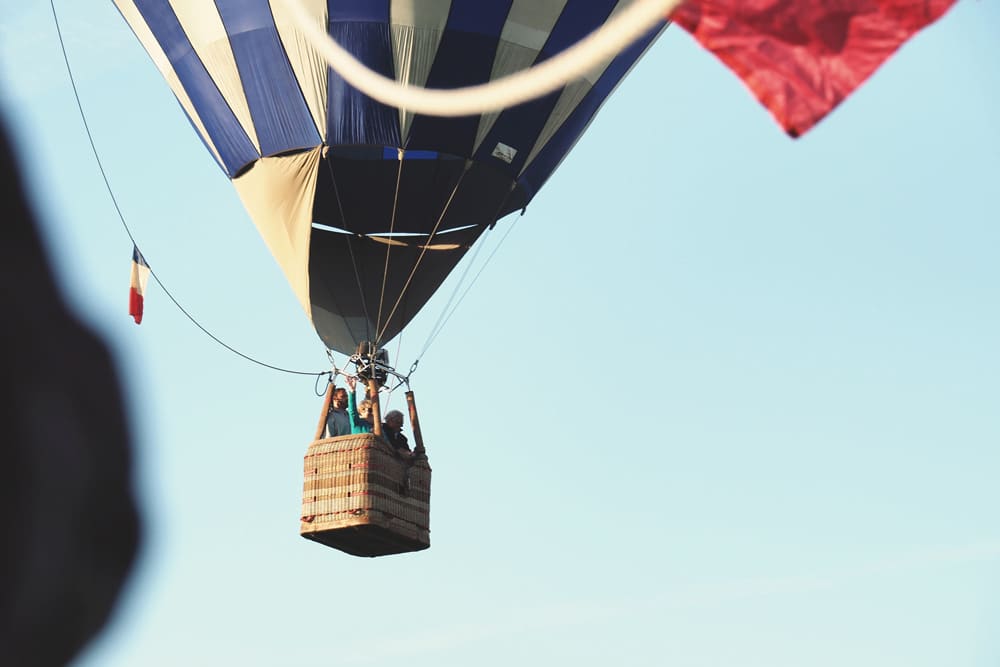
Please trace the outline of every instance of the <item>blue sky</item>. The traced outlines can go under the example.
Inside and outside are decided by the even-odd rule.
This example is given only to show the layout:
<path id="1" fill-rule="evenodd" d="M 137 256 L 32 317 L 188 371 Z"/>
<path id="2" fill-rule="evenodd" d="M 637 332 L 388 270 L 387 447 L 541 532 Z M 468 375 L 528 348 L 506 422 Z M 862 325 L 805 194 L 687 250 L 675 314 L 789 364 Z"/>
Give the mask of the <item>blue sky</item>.
<path id="1" fill-rule="evenodd" d="M 69 86 L 48 5 L 0 0 L 0 100 L 21 152 L 59 281 L 77 310 L 115 349 L 132 416 L 147 537 L 141 559 L 113 623 L 75 667 L 206 665 L 500 665 L 838 666 L 994 666 L 1000 663 L 1000 530 L 997 526 L 1000 458 L 1000 267 L 1000 122 L 1000 10 L 995 3 L 964 1 L 908 45 L 847 102 L 801 141 L 787 139 L 733 76 L 682 32 L 669 30 L 620 88 L 523 217 L 503 222 L 477 259 L 484 260 L 511 223 L 513 229 L 421 360 L 413 381 L 433 470 L 431 550 L 376 560 L 354 559 L 297 536 L 302 461 L 321 406 L 310 378 L 267 371 L 231 354 L 200 333 L 154 285 L 141 328 L 126 315 L 130 245 L 98 172 Z M 150 262 L 173 295 L 211 332 L 248 355 L 287 369 L 326 370 L 325 351 L 228 184 L 111 3 L 60 3 L 58 8 L 88 120 L 119 205 Z M 452 280 L 390 350 L 404 369 L 416 358 L 454 287 Z"/>

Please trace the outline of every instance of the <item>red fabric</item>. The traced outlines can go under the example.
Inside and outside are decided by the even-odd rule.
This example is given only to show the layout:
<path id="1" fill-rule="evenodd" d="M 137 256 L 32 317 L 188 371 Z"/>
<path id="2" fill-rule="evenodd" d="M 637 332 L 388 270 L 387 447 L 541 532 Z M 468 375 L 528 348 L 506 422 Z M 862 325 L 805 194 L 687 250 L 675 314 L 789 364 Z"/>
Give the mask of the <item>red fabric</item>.
<path id="1" fill-rule="evenodd" d="M 136 324 L 141 324 L 143 313 L 144 298 L 134 286 L 130 290 L 129 313 L 133 318 Z"/>
<path id="2" fill-rule="evenodd" d="M 137 246 L 133 245 L 133 256 L 130 277 L 130 288 L 129 313 L 133 318 L 136 324 L 141 324 L 143 315 L 144 297 L 146 286 L 150 272 L 150 268 L 142 255 L 139 251 Z"/>
<path id="3" fill-rule="evenodd" d="M 688 0 L 670 15 L 673 21 L 688 31 L 706 48 L 711 51 L 741 78 L 791 136 L 797 137 L 811 128 L 863 82 L 912 35 L 944 14 L 956 0 Z"/>

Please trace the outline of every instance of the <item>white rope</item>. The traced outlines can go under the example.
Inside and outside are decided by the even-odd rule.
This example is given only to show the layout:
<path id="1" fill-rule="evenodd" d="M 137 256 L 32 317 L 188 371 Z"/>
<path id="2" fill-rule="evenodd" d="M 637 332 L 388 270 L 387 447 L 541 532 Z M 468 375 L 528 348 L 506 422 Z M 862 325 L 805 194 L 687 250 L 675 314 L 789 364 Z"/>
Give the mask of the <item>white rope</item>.
<path id="1" fill-rule="evenodd" d="M 302 7 L 300 0 L 278 0 L 288 9 L 296 26 L 331 67 L 353 86 L 370 97 L 385 104 L 416 113 L 450 117 L 481 114 L 506 108 L 538 98 L 584 76 L 597 65 L 614 56 L 645 34 L 677 8 L 684 0 L 638 0 L 619 12 L 603 26 L 573 46 L 536 66 L 485 84 L 456 89 L 429 89 L 403 84 L 370 70 L 334 41 Z"/>

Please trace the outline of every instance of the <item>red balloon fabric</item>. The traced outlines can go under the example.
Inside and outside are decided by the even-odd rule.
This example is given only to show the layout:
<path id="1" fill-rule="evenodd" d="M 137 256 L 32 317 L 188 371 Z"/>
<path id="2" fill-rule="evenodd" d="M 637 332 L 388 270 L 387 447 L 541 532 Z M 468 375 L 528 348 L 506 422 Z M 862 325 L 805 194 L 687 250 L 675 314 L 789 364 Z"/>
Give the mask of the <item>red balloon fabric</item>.
<path id="1" fill-rule="evenodd" d="M 686 30 L 737 74 L 791 136 L 797 137 L 809 130 L 863 82 L 911 36 L 940 17 L 954 4 L 955 0 L 688 0 L 672 13 L 671 19 Z"/>

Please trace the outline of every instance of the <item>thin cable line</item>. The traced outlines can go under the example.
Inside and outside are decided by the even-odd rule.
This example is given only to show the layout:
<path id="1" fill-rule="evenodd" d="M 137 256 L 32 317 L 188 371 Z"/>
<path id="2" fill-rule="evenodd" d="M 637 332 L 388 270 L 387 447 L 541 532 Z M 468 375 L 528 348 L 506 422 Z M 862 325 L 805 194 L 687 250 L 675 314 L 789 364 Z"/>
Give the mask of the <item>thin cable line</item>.
<path id="1" fill-rule="evenodd" d="M 356 284 L 358 290 L 362 308 L 365 318 L 365 331 L 366 339 L 371 339 L 371 325 L 369 312 L 367 306 L 367 300 L 359 271 L 358 264 L 353 248 L 353 241 L 360 235 L 355 233 L 353 237 L 345 239 L 350 256 Z M 337 202 L 342 228 L 350 232 L 332 165 L 332 158 L 328 154 L 322 158 L 327 163 L 327 169 Z M 350 326 L 344 317 L 345 324 L 350 331 Z"/>
<path id="2" fill-rule="evenodd" d="M 75 99 L 94 157 L 110 198 L 121 222 L 127 234 L 134 246 L 138 248 L 138 244 L 126 221 L 117 201 L 104 168 L 85 114 L 73 72 L 65 45 L 54 1 L 50 0 L 50 4 L 59 41 Z M 189 313 L 182 306 L 173 296 L 150 267 L 150 274 L 159 287 L 183 314 L 199 329 L 217 343 L 235 354 L 255 364 L 277 371 L 297 375 L 322 376 L 330 371 L 310 372 L 291 370 L 272 365 L 253 358 L 239 351 L 222 341 L 203 326 Z"/>
<path id="3" fill-rule="evenodd" d="M 480 269 L 459 298 L 454 307 L 437 329 L 431 335 L 417 358 L 417 363 L 420 360 L 457 310 L 466 296 L 489 264 L 499 249 L 503 244 L 511 233 L 520 217 L 519 215 L 513 222 L 487 258 Z"/>
<path id="4" fill-rule="evenodd" d="M 434 324 L 431 328 L 427 338 L 421 351 L 417 358 L 418 362 L 429 346 L 431 339 L 436 335 L 438 328 L 442 326 L 455 299 L 465 283 L 466 279 L 485 245 L 485 238 L 489 233 L 489 227 L 485 231 L 474 244 L 475 248 L 452 292 Z"/>
<path id="5" fill-rule="evenodd" d="M 381 340 L 383 335 L 385 334 L 394 315 L 406 295 L 411 283 L 423 259 L 454 199 L 465 177 L 469 172 L 473 164 L 471 160 L 467 160 L 463 171 L 448 199 L 435 225 L 426 241 L 422 247 L 419 255 L 395 303 L 386 320 L 386 325 L 377 333 L 377 340 Z"/>
<path id="6" fill-rule="evenodd" d="M 383 276 L 379 301 L 378 319 L 376 321 L 376 336 L 377 340 L 372 342 L 375 347 L 379 346 L 381 337 L 388 325 L 398 305 L 398 301 L 387 319 L 386 327 L 382 328 L 381 320 L 385 298 L 385 294 L 388 280 L 390 254 L 392 247 L 391 236 L 395 229 L 402 175 L 402 170 L 404 163 L 404 150 L 400 148 L 397 155 L 399 165 L 397 171 L 397 175 L 389 234 L 389 242 L 386 246 L 386 251 Z"/>

